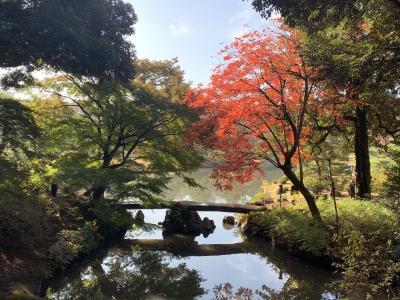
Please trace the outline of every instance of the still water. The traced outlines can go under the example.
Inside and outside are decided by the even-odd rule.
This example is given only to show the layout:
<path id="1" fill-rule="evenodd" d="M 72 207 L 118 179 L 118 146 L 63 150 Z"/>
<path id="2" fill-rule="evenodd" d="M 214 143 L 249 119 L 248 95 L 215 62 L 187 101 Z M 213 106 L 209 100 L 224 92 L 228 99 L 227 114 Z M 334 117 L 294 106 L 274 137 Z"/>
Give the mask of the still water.
<path id="1" fill-rule="evenodd" d="M 47 298 L 53 299 L 222 299 L 336 299 L 335 294 L 328 288 L 333 279 L 332 273 L 305 263 L 294 258 L 281 249 L 275 248 L 267 242 L 246 240 L 239 229 L 223 226 L 222 217 L 233 214 L 214 212 L 201 212 L 199 216 L 213 219 L 217 227 L 214 232 L 206 238 L 202 236 L 192 237 L 177 235 L 163 238 L 162 229 L 157 224 L 164 220 L 165 210 L 144 210 L 146 227 L 129 231 L 122 242 L 84 261 L 78 266 L 53 282 L 48 291 Z M 228 193 L 216 192 L 208 178 L 209 170 L 200 170 L 197 174 L 205 190 L 188 189 L 178 182 L 171 183 L 172 190 L 169 194 L 170 199 L 182 199 L 233 202 L 241 202 L 259 190 L 260 181 L 253 186 L 241 186 Z"/>
<path id="2" fill-rule="evenodd" d="M 176 179 L 171 182 L 169 186 L 170 187 L 170 191 L 166 193 L 166 199 L 171 200 L 190 200 L 202 202 L 217 202 L 238 203 L 242 203 L 252 198 L 256 193 L 260 191 L 262 183 L 265 180 L 270 182 L 279 178 L 284 174 L 281 171 L 271 165 L 263 165 L 264 176 L 257 176 L 250 182 L 242 184 L 236 184 L 232 190 L 224 191 L 217 190 L 215 187 L 215 182 L 210 177 L 212 170 L 207 168 L 200 169 L 190 175 L 202 188 L 191 188 L 184 184 L 181 179 Z"/>

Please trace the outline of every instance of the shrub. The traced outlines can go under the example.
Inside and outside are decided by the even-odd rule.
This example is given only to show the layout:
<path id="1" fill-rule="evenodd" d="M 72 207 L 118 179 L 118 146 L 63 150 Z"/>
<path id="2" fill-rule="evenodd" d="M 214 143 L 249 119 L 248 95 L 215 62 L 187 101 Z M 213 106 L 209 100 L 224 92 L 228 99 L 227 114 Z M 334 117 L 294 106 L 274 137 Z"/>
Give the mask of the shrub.
<path id="1" fill-rule="evenodd" d="M 374 193 L 381 194 L 385 192 L 385 188 L 387 180 L 387 175 L 383 172 L 379 170 L 374 170 L 373 177 L 372 175 L 371 182 L 371 189 L 372 193 Z"/>
<path id="2" fill-rule="evenodd" d="M 326 249 L 328 245 L 328 241 L 324 230 L 319 226 L 307 215 L 298 210 L 288 207 L 283 207 L 281 208 L 275 207 L 261 219 L 261 226 L 265 227 L 269 229 L 269 233 L 274 240 L 282 241 L 288 248 L 297 249 L 317 255 L 321 255 L 324 249 Z"/>
<path id="3" fill-rule="evenodd" d="M 340 227 L 344 230 L 357 230 L 371 238 L 374 237 L 379 237 L 386 239 L 392 235 L 398 223 L 396 214 L 382 205 L 376 202 L 356 200 L 347 198 L 337 202 Z M 335 226 L 335 213 L 333 201 L 318 201 L 317 204 L 320 210 L 321 215 L 325 223 L 333 227 Z"/>
<path id="4" fill-rule="evenodd" d="M 260 192 L 260 193 L 255 194 L 252 199 L 247 203 L 251 204 L 256 205 L 267 203 L 269 203 L 273 202 L 269 193 Z"/>
<path id="5" fill-rule="evenodd" d="M 392 151 L 391 156 L 393 157 L 393 161 L 391 165 L 387 168 L 385 173 L 387 180 L 382 188 L 385 194 L 388 198 L 393 200 L 394 203 L 397 203 L 397 205 L 400 205 L 400 151 L 398 150 L 396 151 Z"/>
<path id="6" fill-rule="evenodd" d="M 123 209 L 119 210 L 112 207 L 106 203 L 99 203 L 93 208 L 91 210 L 96 220 L 99 224 L 101 233 L 106 236 L 111 233 L 118 232 L 122 232 L 125 230 L 127 230 L 133 226 L 135 222 L 133 218 L 127 211 Z"/>
<path id="7" fill-rule="evenodd" d="M 292 207 L 275 208 L 254 219 L 261 228 L 267 228 L 268 232 L 271 237 L 290 249 L 305 251 L 315 255 L 328 254 L 334 259 L 336 267 L 342 271 L 342 279 L 337 282 L 340 289 L 358 299 L 365 298 L 368 294 L 373 296 L 377 291 L 390 287 L 400 273 L 400 239 L 398 215 L 391 210 L 376 202 L 346 199 L 337 202 L 339 221 L 339 227 L 336 226 L 336 219 L 333 201 L 316 201 L 322 217 L 327 228 L 322 228 L 314 222 L 305 204 Z"/>
<path id="8" fill-rule="evenodd" d="M 322 181 L 315 177 L 310 177 L 308 176 L 304 178 L 304 183 L 307 188 L 313 193 L 316 195 L 320 195 L 323 190 L 327 189 L 328 185 L 327 181 L 323 180 Z"/>
<path id="9" fill-rule="evenodd" d="M 372 295 L 383 289 L 386 289 L 391 287 L 400 271 L 400 264 L 398 255 L 393 255 L 399 250 L 398 241 L 396 241 L 397 245 L 394 244 L 394 237 L 385 241 L 372 239 L 358 230 L 343 230 L 334 236 L 334 240 L 337 244 L 337 255 L 339 259 L 336 266 L 344 271 L 342 273 L 343 277 L 337 283 L 341 290 L 347 293 L 358 299 L 365 298 L 369 295 Z"/>
<path id="10" fill-rule="evenodd" d="M 284 175 L 282 176 L 278 179 L 278 184 L 283 184 L 281 185 L 288 183 L 289 179 Z"/>
<path id="11" fill-rule="evenodd" d="M 79 255 L 87 253 L 97 247 L 100 240 L 97 230 L 96 226 L 91 222 L 86 222 L 82 228 L 78 230 L 64 230 L 60 231 L 57 235 L 57 240 L 49 249 L 49 256 L 53 262 L 55 268 L 63 268 Z"/>
<path id="12" fill-rule="evenodd" d="M 363 298 L 367 294 L 373 295 L 379 290 L 385 288 L 390 287 L 400 270 L 400 238 L 398 230 L 399 225 L 398 216 L 391 210 L 376 202 L 346 199 L 337 202 L 339 219 L 339 230 L 336 231 L 335 213 L 332 201 L 318 201 L 318 205 L 323 219 L 333 233 L 330 242 L 331 252 L 337 262 L 336 266 L 344 271 L 342 272 L 343 278 L 337 283 L 343 292 L 351 293 L 355 297 Z"/>
<path id="13" fill-rule="evenodd" d="M 338 283 L 341 289 L 352 294 L 356 297 L 363 297 L 367 294 L 375 294 L 378 290 L 389 287 L 392 284 L 400 270 L 399 250 L 400 244 L 399 234 L 397 229 L 399 225 L 397 214 L 378 203 L 370 201 L 348 200 L 338 201 L 338 209 L 340 228 L 338 232 L 333 235 L 332 240 L 335 245 L 335 255 L 337 259 L 337 267 L 343 270 L 343 278 Z M 318 204 L 322 215 L 327 224 L 333 227 L 334 221 L 334 212 L 333 205 L 326 201 Z"/>
<path id="14" fill-rule="evenodd" d="M 56 216 L 52 214 L 51 203 L 38 199 L 32 198 L 28 196 L 18 195 L 9 195 L 6 197 L 2 193 L 0 200 L 0 245 L 5 245 L 8 247 L 21 247 L 22 244 L 25 247 L 38 247 L 47 244 L 50 238 L 50 234 L 49 233 L 53 231 L 51 224 L 54 228 L 58 220 Z"/>

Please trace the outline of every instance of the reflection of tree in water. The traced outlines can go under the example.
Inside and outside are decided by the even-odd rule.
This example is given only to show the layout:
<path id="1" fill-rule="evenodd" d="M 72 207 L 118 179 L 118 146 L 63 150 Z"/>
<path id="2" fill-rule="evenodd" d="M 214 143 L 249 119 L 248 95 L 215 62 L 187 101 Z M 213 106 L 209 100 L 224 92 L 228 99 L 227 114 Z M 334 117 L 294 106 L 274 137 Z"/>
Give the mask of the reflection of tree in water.
<path id="1" fill-rule="evenodd" d="M 280 291 L 275 290 L 265 285 L 262 286 L 261 289 L 256 291 L 256 293 L 261 299 L 268 300 L 276 300 L 297 299 L 302 300 L 311 299 L 309 300 L 318 299 L 332 299 L 333 296 L 335 300 L 339 298 L 334 295 L 330 293 L 328 298 L 328 293 L 325 285 L 317 285 L 312 282 L 303 280 L 298 281 L 290 277 L 285 283 L 283 287 Z"/>
<path id="2" fill-rule="evenodd" d="M 157 252 L 139 252 L 126 256 L 114 256 L 103 265 L 100 260 L 93 262 L 88 270 L 53 293 L 50 293 L 49 298 L 54 299 L 114 299 L 147 299 L 151 296 L 155 296 L 164 297 L 168 299 L 193 299 L 205 293 L 201 286 L 202 279 L 197 271 L 188 269 L 185 262 L 173 267 L 165 260 L 166 254 Z"/>
<path id="3" fill-rule="evenodd" d="M 231 300 L 235 299 L 242 300 L 252 300 L 253 298 L 253 291 L 250 289 L 241 287 L 235 292 L 234 293 L 233 287 L 230 283 L 226 283 L 224 284 L 216 285 L 213 290 L 214 294 L 215 300 Z"/>
<path id="4" fill-rule="evenodd" d="M 309 281 L 299 281 L 292 278 L 288 278 L 281 290 L 275 290 L 265 285 L 253 292 L 252 289 L 241 287 L 235 292 L 232 285 L 228 283 L 216 285 L 213 290 L 214 296 L 213 300 L 251 300 L 255 299 L 270 300 L 294 300 L 296 299 L 300 300 L 329 299 L 339 299 L 339 297 L 330 293 L 328 298 L 328 293 L 325 285 L 321 285 L 315 284 Z"/>

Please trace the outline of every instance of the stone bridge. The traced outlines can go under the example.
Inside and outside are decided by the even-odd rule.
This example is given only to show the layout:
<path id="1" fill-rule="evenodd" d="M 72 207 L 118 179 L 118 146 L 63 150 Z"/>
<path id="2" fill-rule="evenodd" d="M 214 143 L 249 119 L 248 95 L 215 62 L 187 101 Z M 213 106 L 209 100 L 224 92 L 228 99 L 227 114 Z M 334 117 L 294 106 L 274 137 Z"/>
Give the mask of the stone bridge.
<path id="1" fill-rule="evenodd" d="M 122 207 L 128 209 L 182 209 L 196 211 L 215 211 L 219 212 L 242 213 L 247 213 L 267 210 L 267 206 L 260 206 L 241 204 L 215 203 L 204 203 L 192 201 L 174 201 L 166 202 L 162 204 L 148 205 L 144 205 L 139 202 L 129 202 L 125 201 L 123 202 L 119 202 L 114 204 L 115 207 Z"/>

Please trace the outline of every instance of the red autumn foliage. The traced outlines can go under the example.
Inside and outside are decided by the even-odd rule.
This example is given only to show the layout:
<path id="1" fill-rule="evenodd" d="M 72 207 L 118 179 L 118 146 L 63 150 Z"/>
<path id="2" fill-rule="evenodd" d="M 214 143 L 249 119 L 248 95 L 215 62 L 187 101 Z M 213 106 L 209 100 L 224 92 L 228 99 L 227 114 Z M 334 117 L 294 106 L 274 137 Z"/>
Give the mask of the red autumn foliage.
<path id="1" fill-rule="evenodd" d="M 212 149 L 219 150 L 223 156 L 223 162 L 214 171 L 213 176 L 220 188 L 230 189 L 234 181 L 243 182 L 252 180 L 255 172 L 262 172 L 260 166 L 264 160 L 280 168 L 309 201 L 313 200 L 311 195 L 297 178 L 293 171 L 293 165 L 296 161 L 296 152 L 308 143 L 307 139 L 312 133 L 312 126 L 307 125 L 307 110 L 313 110 L 314 115 L 329 113 L 334 119 L 339 111 L 330 109 L 331 102 L 324 100 L 333 98 L 334 92 L 323 88 L 316 78 L 319 70 L 307 66 L 299 54 L 301 39 L 299 32 L 281 26 L 275 31 L 256 31 L 235 39 L 233 43 L 224 48 L 221 52 L 224 62 L 215 69 L 208 86 L 191 90 L 185 97 L 189 107 L 199 110 L 200 118 L 192 127 L 189 136 L 194 141 Z"/>

